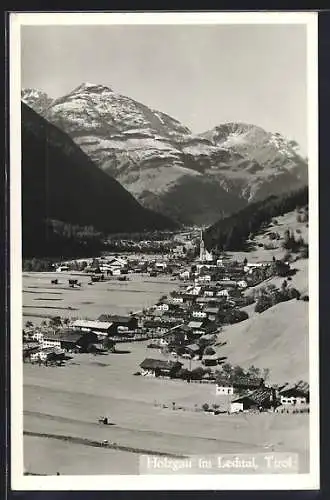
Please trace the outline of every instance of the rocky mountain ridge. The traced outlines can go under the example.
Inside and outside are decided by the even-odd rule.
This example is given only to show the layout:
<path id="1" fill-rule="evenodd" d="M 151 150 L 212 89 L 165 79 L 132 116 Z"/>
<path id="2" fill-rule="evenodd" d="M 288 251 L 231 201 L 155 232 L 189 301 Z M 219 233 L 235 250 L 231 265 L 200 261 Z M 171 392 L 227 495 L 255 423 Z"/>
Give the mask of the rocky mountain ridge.
<path id="1" fill-rule="evenodd" d="M 107 86 L 84 83 L 63 97 L 52 99 L 40 91 L 22 90 L 22 100 L 49 121 L 67 133 L 86 154 L 105 172 L 116 179 L 144 205 L 186 224 L 210 224 L 222 217 L 239 210 L 250 202 L 265 198 L 271 194 L 278 194 L 307 184 L 307 161 L 299 153 L 297 143 L 289 141 L 279 134 L 273 134 L 253 125 L 237 123 L 226 123 L 202 134 L 194 134 L 176 119 L 116 92 Z"/>

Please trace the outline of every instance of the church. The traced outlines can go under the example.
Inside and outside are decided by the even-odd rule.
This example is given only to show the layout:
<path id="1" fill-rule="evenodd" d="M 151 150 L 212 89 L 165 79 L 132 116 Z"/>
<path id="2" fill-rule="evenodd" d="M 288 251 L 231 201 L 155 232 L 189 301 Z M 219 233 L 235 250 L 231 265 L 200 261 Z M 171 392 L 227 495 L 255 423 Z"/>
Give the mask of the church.
<path id="1" fill-rule="evenodd" d="M 206 249 L 205 244 L 203 238 L 203 233 L 201 230 L 200 237 L 200 250 L 199 261 L 202 262 L 211 262 L 213 261 L 213 257 L 212 252 L 210 252 Z"/>

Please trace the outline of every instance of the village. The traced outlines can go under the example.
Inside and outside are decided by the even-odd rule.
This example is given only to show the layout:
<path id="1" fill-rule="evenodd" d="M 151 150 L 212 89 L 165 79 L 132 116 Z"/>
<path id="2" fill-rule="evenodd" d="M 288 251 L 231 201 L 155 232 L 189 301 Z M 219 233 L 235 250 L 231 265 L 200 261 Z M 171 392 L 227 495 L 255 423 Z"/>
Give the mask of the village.
<path id="1" fill-rule="evenodd" d="M 309 385 L 303 381 L 275 384 L 269 381 L 269 370 L 265 366 L 262 370 L 253 366 L 247 369 L 231 365 L 231 360 L 221 354 L 221 347 L 228 342 L 221 335 L 223 326 L 235 324 L 246 320 L 249 316 L 245 309 L 253 305 L 261 312 L 279 301 L 299 299 L 300 293 L 289 284 L 292 269 L 290 263 L 273 257 L 266 261 L 255 263 L 234 260 L 224 253 L 216 256 L 206 250 L 201 233 L 197 258 L 187 258 L 187 251 L 191 250 L 192 244 L 188 241 L 178 244 L 166 256 L 110 255 L 102 258 L 58 263 L 48 285 L 55 290 L 64 286 L 77 291 L 82 288 L 81 275 L 88 276 L 87 286 L 97 287 L 104 282 L 119 283 L 128 281 L 135 275 L 143 274 L 151 278 L 173 280 L 173 290 L 159 298 L 156 304 L 125 315 L 120 315 L 107 311 L 94 318 L 62 318 L 58 316 L 42 321 L 39 326 L 28 320 L 23 329 L 23 361 L 42 367 L 49 366 L 62 367 L 76 356 L 85 353 L 97 357 L 112 355 L 126 345 L 145 345 L 146 356 L 140 359 L 132 376 L 175 381 L 181 380 L 189 384 L 212 384 L 215 399 L 212 404 L 204 402 L 198 410 L 216 415 L 246 412 L 309 413 Z M 270 285 L 267 293 L 261 292 L 260 285 L 267 286 L 267 281 L 274 276 L 281 277 L 283 281 L 280 289 Z"/>

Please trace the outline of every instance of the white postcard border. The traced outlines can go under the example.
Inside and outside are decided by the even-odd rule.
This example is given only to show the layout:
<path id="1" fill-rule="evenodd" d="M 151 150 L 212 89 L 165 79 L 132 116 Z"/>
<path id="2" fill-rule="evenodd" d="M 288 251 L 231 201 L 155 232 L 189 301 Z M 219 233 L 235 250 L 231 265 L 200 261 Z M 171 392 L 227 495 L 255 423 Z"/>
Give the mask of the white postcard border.
<path id="1" fill-rule="evenodd" d="M 318 263 L 318 66 L 317 12 L 247 12 L 223 13 L 219 12 L 159 13 L 19 13 L 12 12 L 10 16 L 10 149 L 10 266 L 11 292 L 10 296 L 11 366 L 11 489 L 16 490 L 255 490 L 319 489 L 319 416 L 318 285 L 319 274 Z M 25 25 L 51 25 L 160 24 L 305 24 L 307 28 L 308 60 L 308 146 L 309 168 L 309 246 L 309 334 L 311 411 L 310 416 L 310 473 L 293 475 L 240 475 L 238 480 L 237 475 L 169 475 L 135 476 L 125 475 L 67 476 L 24 476 L 23 453 L 23 366 L 21 358 L 22 346 L 22 287 L 21 234 L 21 130 L 20 26 Z"/>

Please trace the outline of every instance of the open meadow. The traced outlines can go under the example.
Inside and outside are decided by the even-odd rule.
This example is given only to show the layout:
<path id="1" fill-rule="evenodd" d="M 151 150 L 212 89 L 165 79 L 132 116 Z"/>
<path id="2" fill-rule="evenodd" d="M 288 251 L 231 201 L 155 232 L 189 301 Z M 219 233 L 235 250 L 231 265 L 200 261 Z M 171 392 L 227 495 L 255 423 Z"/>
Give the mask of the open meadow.
<path id="1" fill-rule="evenodd" d="M 55 316 L 60 316 L 64 318 L 97 319 L 101 314 L 126 314 L 130 312 L 134 312 L 153 305 L 162 295 L 166 295 L 178 286 L 178 281 L 170 280 L 169 276 L 160 276 L 156 278 L 151 278 L 146 274 L 128 275 L 130 281 L 119 281 L 113 278 L 107 281 L 94 283 L 89 286 L 90 276 L 83 273 L 69 272 L 58 273 L 50 272 L 24 272 L 23 277 L 23 319 L 39 323 L 46 317 Z M 68 282 L 70 278 L 77 279 L 82 284 L 80 288 L 70 288 Z M 50 284 L 52 279 L 58 279 L 58 285 Z"/>
<path id="2" fill-rule="evenodd" d="M 50 367 L 24 364 L 24 432 L 24 451 L 26 472 L 44 474 L 60 474 L 107 473 L 112 474 L 117 473 L 138 474 L 138 453 L 159 453 L 181 457 L 206 454 L 286 451 L 299 453 L 301 472 L 308 469 L 309 415 L 263 414 L 215 415 L 197 411 L 203 403 L 219 403 L 219 396 L 215 396 L 215 385 L 192 383 L 176 380 L 164 380 L 132 375 L 138 370 L 139 363 L 150 353 L 144 343 L 125 344 L 125 353 L 99 356 L 84 354 L 77 355 L 63 367 Z M 98 448 L 89 442 L 99 442 L 105 439 L 114 444 L 113 449 Z M 109 416 L 112 425 L 107 426 L 98 423 L 99 416 Z"/>

